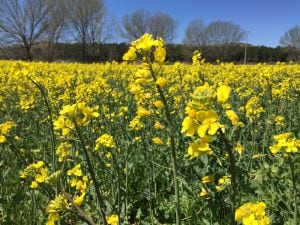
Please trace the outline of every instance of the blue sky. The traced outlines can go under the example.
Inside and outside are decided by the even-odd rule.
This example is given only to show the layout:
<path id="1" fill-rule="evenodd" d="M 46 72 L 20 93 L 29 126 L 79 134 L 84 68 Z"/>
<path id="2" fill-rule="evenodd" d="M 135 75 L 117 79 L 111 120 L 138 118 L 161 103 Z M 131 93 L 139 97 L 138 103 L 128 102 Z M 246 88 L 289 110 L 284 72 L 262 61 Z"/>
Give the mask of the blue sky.
<path id="1" fill-rule="evenodd" d="M 181 42 L 184 36 L 185 29 L 190 21 L 194 19 L 202 19 L 206 25 L 214 20 L 231 21 L 239 25 L 249 32 L 248 38 L 248 42 L 252 44 L 269 46 L 274 47 L 278 45 L 280 37 L 290 28 L 296 25 L 300 25 L 300 0 L 247 0 L 187 0 L 104 0 L 108 10 L 119 22 L 123 16 L 131 13 L 138 9 L 145 9 L 152 13 L 159 11 L 169 14 L 178 22 L 178 28 L 176 42 Z"/>

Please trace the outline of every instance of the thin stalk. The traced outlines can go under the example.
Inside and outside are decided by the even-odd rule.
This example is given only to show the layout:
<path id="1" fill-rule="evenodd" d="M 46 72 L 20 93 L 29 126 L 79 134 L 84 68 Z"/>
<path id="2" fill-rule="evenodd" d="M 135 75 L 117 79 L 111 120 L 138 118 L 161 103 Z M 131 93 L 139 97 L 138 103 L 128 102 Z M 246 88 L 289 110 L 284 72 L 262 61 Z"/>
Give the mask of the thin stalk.
<path id="1" fill-rule="evenodd" d="M 150 164 L 148 163 L 149 161 L 148 156 L 148 152 L 150 149 L 148 142 L 145 141 L 147 140 L 144 133 L 145 132 L 142 132 L 142 136 L 144 149 L 144 154 L 145 160 L 147 163 L 147 167 L 149 172 L 148 175 L 148 189 L 149 207 L 151 223 L 153 225 L 154 223 L 154 217 L 153 213 L 154 211 L 152 205 L 152 195 L 151 197 L 152 189 L 153 177 L 152 168 Z"/>
<path id="2" fill-rule="evenodd" d="M 45 103 L 49 117 L 50 127 L 51 148 L 52 154 L 52 162 L 54 171 L 55 171 L 56 165 L 55 148 L 56 144 L 54 130 L 53 119 L 52 115 L 52 111 L 51 106 L 48 100 L 48 97 L 45 90 L 42 85 L 39 84 L 29 77 L 28 78 L 40 91 Z"/>
<path id="3" fill-rule="evenodd" d="M 75 204 L 73 199 L 72 198 L 67 192 L 63 191 L 63 192 L 64 195 L 67 199 L 77 211 L 79 215 L 80 218 L 85 222 L 90 225 L 96 225 L 96 224 L 91 217 L 86 214 L 79 206 Z"/>
<path id="4" fill-rule="evenodd" d="M 298 221 L 299 221 L 298 216 L 298 196 L 296 182 L 296 178 L 294 164 L 290 156 L 288 157 L 289 163 L 289 164 L 291 172 L 291 176 L 293 189 L 294 199 L 294 225 L 298 225 L 299 224 Z"/>
<path id="5" fill-rule="evenodd" d="M 118 163 L 115 156 L 114 155 L 113 151 L 112 154 L 113 167 L 115 167 L 117 171 L 117 181 L 118 179 L 117 186 L 117 191 L 118 195 L 117 193 L 118 210 L 118 219 L 119 217 L 120 218 L 121 214 L 121 183 L 120 168 L 119 169 Z M 121 225 L 121 220 L 119 219 L 119 222 L 118 224 Z M 115 149 L 116 153 L 117 151 L 117 146 Z"/>
<path id="6" fill-rule="evenodd" d="M 176 217 L 176 225 L 180 225 L 181 224 L 180 213 L 180 208 L 179 191 L 179 187 L 177 175 L 177 166 L 176 151 L 174 134 L 173 129 L 173 123 L 168 103 L 164 94 L 161 87 L 157 84 L 156 87 L 164 106 L 165 115 L 169 125 L 169 133 L 171 149 L 172 167 L 175 193 Z M 154 71 L 153 70 L 151 63 L 149 63 L 150 67 L 150 71 L 153 79 L 156 83 L 156 76 Z"/>
<path id="7" fill-rule="evenodd" d="M 231 225 L 236 225 L 235 216 L 236 203 L 237 189 L 237 172 L 235 158 L 230 145 L 225 135 L 221 129 L 218 130 L 218 131 L 221 136 L 223 143 L 224 141 L 225 149 L 229 157 L 230 166 L 229 171 L 230 169 L 231 179 L 231 190 L 230 197 L 231 215 Z"/>
<path id="8" fill-rule="evenodd" d="M 96 178 L 96 176 L 89 156 L 86 148 L 84 140 L 77 123 L 75 119 L 74 118 L 74 123 L 77 135 L 78 135 L 82 149 L 86 159 L 88 167 L 88 170 L 90 174 L 93 181 L 97 197 L 100 207 L 100 213 L 102 217 L 103 224 L 106 225 L 107 225 L 106 215 L 105 210 L 105 208 L 102 196 L 100 192 L 100 186 Z"/>

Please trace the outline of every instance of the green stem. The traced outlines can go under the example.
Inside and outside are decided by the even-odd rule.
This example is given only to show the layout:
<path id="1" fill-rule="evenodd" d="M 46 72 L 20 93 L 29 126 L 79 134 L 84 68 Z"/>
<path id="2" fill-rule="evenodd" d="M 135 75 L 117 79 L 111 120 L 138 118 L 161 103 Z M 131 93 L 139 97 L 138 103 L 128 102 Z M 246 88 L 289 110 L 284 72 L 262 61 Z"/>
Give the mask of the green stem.
<path id="1" fill-rule="evenodd" d="M 117 181 L 118 179 L 117 186 L 117 194 L 118 210 L 118 217 L 121 218 L 120 215 L 121 217 L 121 179 L 120 170 L 116 157 L 115 157 L 113 152 L 111 152 L 112 155 L 113 167 L 115 167 L 117 171 Z M 119 223 L 117 224 L 121 225 L 121 221 L 119 218 Z M 117 151 L 117 147 L 113 150 L 115 150 L 116 153 Z"/>
<path id="2" fill-rule="evenodd" d="M 296 182 L 296 178 L 294 164 L 290 156 L 288 158 L 291 172 L 291 176 L 293 189 L 294 199 L 294 225 L 298 225 L 299 224 L 298 221 L 298 196 Z"/>
<path id="3" fill-rule="evenodd" d="M 106 225 L 107 225 L 106 215 L 105 211 L 105 207 L 104 202 L 102 196 L 100 192 L 100 186 L 96 178 L 96 176 L 89 156 L 87 151 L 83 137 L 77 124 L 76 119 L 74 119 L 75 128 L 81 144 L 82 149 L 86 159 L 88 167 L 88 170 L 90 174 L 93 181 L 97 197 L 100 207 L 100 213 L 102 217 L 103 224 Z"/>
<path id="4" fill-rule="evenodd" d="M 181 224 L 180 213 L 180 208 L 179 191 L 179 187 L 177 175 L 177 166 L 176 151 L 174 134 L 173 129 L 173 123 L 168 103 L 164 94 L 161 87 L 158 85 L 156 85 L 157 90 L 163 103 L 167 121 L 168 121 L 169 129 L 169 133 L 171 149 L 172 167 L 175 193 L 176 215 L 176 225 L 180 225 Z M 156 83 L 156 76 L 151 64 L 152 63 L 149 63 L 150 67 L 150 71 L 153 79 Z"/>
<path id="5" fill-rule="evenodd" d="M 237 189 L 237 176 L 235 158 L 230 145 L 225 135 L 221 129 L 218 130 L 219 134 L 220 134 L 225 146 L 225 149 L 229 157 L 230 166 L 231 182 L 230 204 L 231 208 L 231 225 L 236 225 L 235 216 L 236 203 Z"/>
<path id="6" fill-rule="evenodd" d="M 44 87 L 40 84 L 39 84 L 29 77 L 28 78 L 40 91 L 45 103 L 49 117 L 50 125 L 50 131 L 51 137 L 50 135 L 51 141 L 52 158 L 52 162 L 54 171 L 55 171 L 56 165 L 55 148 L 56 144 L 54 130 L 53 119 L 52 115 L 52 111 L 51 106 L 48 99 L 47 94 Z"/>

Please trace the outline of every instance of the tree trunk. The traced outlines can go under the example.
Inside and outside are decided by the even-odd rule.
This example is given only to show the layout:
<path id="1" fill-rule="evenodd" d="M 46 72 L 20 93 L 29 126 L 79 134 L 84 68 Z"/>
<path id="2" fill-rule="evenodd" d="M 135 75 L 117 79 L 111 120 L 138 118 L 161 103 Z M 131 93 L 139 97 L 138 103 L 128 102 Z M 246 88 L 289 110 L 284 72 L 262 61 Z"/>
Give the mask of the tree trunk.
<path id="1" fill-rule="evenodd" d="M 29 45 L 25 46 L 26 55 L 26 59 L 27 61 L 31 61 L 32 60 L 31 53 L 31 46 L 27 46 Z"/>

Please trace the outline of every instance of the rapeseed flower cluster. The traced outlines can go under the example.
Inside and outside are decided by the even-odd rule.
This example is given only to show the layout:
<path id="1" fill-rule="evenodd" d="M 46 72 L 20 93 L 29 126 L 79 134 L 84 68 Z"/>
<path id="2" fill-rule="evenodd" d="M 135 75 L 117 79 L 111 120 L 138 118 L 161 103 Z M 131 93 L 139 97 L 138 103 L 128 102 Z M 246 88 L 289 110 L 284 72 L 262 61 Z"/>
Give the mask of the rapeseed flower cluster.
<path id="1" fill-rule="evenodd" d="M 86 194 L 87 189 L 89 181 L 88 177 L 83 175 L 82 172 L 81 168 L 81 164 L 77 164 L 75 167 L 67 171 L 68 179 L 69 177 L 69 182 L 70 186 L 75 188 L 76 191 L 80 191 L 81 194 L 76 196 L 75 195 L 74 202 L 75 204 L 80 205 L 81 205 L 83 201 Z"/>
<path id="2" fill-rule="evenodd" d="M 118 215 L 112 214 L 114 215 L 108 216 L 107 216 L 106 220 L 107 218 L 107 224 L 110 225 L 118 225 L 119 223 L 119 219 Z"/>
<path id="3" fill-rule="evenodd" d="M 56 152 L 57 156 L 58 154 L 58 161 L 61 162 L 62 162 L 70 156 L 71 152 L 71 147 L 72 147 L 70 143 L 64 142 L 63 142 L 57 147 Z"/>
<path id="4" fill-rule="evenodd" d="M 108 134 L 105 134 L 101 135 L 96 141 L 96 143 L 95 150 L 101 149 L 99 148 L 102 146 L 109 148 L 114 148 L 115 146 L 114 139 L 113 141 L 113 136 L 112 136 Z"/>
<path id="5" fill-rule="evenodd" d="M 63 194 L 57 194 L 53 200 L 51 200 L 46 209 L 46 211 L 48 214 L 48 219 L 46 225 L 55 225 L 55 222 L 59 220 L 59 213 L 69 210 L 70 208 L 69 204 L 67 200 Z"/>
<path id="6" fill-rule="evenodd" d="M 186 136 L 190 137 L 194 137 L 195 133 L 199 136 L 194 142 L 190 144 L 188 148 L 188 152 L 191 157 L 196 157 L 200 156 L 204 154 L 212 155 L 212 150 L 209 144 L 213 141 L 215 136 L 219 130 L 223 132 L 225 131 L 225 127 L 219 121 L 219 117 L 214 108 L 218 102 L 221 105 L 225 104 L 229 97 L 231 89 L 227 86 L 221 85 L 217 90 L 213 87 L 206 83 L 202 84 L 204 85 L 197 87 L 192 96 L 192 101 L 188 103 L 188 105 L 186 108 L 186 116 L 182 123 L 182 128 L 181 132 L 186 134 Z"/>
<path id="7" fill-rule="evenodd" d="M 91 119 L 99 117 L 99 113 L 97 111 L 96 113 L 97 107 L 93 108 L 86 106 L 86 103 L 77 103 L 75 104 L 69 105 L 65 105 L 60 112 L 60 116 L 58 117 L 56 121 L 54 121 L 55 130 L 59 130 L 63 136 L 67 135 L 73 130 L 74 130 L 76 125 L 80 125 L 83 126 L 87 125 L 90 121 Z"/>
<path id="8" fill-rule="evenodd" d="M 166 51 L 164 46 L 164 42 L 161 38 L 156 40 L 154 39 L 153 38 L 151 34 L 146 33 L 140 38 L 132 42 L 128 52 L 124 54 L 123 59 L 124 60 L 129 61 L 133 61 L 137 59 L 138 57 L 142 57 L 142 60 L 146 62 L 146 61 L 150 60 L 153 55 L 153 57 L 155 62 L 162 63 L 164 62 L 166 55 Z"/>
<path id="9" fill-rule="evenodd" d="M 5 142 L 6 140 L 6 136 L 15 125 L 16 127 L 16 124 L 14 122 L 10 121 L 0 124 L 0 144 Z"/>
<path id="10" fill-rule="evenodd" d="M 239 207 L 235 212 L 235 220 L 238 222 L 242 222 L 243 224 L 244 225 L 266 225 L 270 224 L 270 220 L 265 211 L 266 207 L 265 203 L 264 202 L 260 202 L 254 203 L 248 202 Z"/>
<path id="11" fill-rule="evenodd" d="M 281 153 L 288 154 L 293 153 L 297 153 L 300 147 L 300 140 L 295 138 L 293 134 L 291 133 L 284 133 L 277 135 L 273 136 L 273 138 L 276 142 L 277 143 L 269 147 L 269 150 L 274 154 Z"/>
<path id="12" fill-rule="evenodd" d="M 48 176 L 48 169 L 43 161 L 38 161 L 38 162 L 30 164 L 24 170 L 20 172 L 20 178 L 23 179 L 28 179 L 31 181 L 30 188 L 34 189 L 38 188 L 40 184 L 44 183 Z"/>

